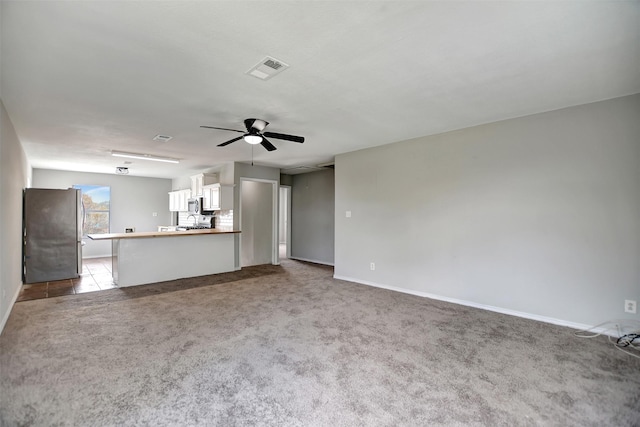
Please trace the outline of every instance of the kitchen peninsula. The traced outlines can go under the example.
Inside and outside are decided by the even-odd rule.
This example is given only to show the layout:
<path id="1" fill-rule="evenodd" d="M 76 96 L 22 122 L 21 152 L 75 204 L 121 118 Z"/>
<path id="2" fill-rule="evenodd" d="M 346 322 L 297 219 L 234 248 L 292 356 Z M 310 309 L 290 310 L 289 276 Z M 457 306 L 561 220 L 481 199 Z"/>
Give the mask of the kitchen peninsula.
<path id="1" fill-rule="evenodd" d="M 96 234 L 87 235 L 91 240 L 112 240 L 112 271 L 114 283 L 120 287 L 125 287 L 191 277 L 222 273 L 236 270 L 234 255 L 234 235 L 241 232 L 232 230 L 228 231 L 217 229 L 198 229 L 181 231 Z"/>

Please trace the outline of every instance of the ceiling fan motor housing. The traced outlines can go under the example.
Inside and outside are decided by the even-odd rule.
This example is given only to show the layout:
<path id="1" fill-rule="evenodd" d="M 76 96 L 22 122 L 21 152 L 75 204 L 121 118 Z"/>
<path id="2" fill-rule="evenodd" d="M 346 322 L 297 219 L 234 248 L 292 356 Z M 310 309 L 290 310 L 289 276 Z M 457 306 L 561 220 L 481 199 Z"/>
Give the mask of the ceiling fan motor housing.
<path id="1" fill-rule="evenodd" d="M 245 119 L 244 122 L 246 128 L 248 132 L 252 133 L 252 129 L 258 132 L 262 132 L 266 127 L 269 123 L 261 119 L 249 118 L 250 119 Z"/>

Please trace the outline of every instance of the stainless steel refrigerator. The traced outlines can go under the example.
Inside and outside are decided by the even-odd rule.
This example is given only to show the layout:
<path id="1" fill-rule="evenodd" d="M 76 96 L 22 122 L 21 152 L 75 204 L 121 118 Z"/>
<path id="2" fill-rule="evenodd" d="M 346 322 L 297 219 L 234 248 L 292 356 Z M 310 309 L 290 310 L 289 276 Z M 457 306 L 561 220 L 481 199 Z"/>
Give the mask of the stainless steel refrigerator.
<path id="1" fill-rule="evenodd" d="M 38 189 L 30 188 L 24 190 L 23 211 L 23 236 L 24 240 L 23 255 L 24 266 L 23 271 L 23 283 L 33 283 L 66 279 L 79 277 L 82 271 L 82 203 L 80 190 L 74 189 L 61 190 L 57 189 Z"/>

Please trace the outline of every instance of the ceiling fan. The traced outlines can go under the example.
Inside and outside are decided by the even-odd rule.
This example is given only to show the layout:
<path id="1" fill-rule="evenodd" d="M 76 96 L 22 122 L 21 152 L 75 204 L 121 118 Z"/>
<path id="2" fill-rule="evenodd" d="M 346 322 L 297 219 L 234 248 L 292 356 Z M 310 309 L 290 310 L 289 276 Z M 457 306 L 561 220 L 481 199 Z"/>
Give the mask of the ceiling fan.
<path id="1" fill-rule="evenodd" d="M 250 144 L 261 144 L 266 150 L 271 151 L 276 150 L 276 147 L 267 140 L 266 137 L 301 143 L 304 143 L 304 137 L 271 132 L 264 132 L 264 130 L 269 123 L 260 119 L 251 118 L 243 120 L 247 131 L 209 126 L 200 126 L 201 128 L 205 128 L 230 131 L 243 133 L 243 135 L 217 145 L 223 147 L 241 139 Z"/>

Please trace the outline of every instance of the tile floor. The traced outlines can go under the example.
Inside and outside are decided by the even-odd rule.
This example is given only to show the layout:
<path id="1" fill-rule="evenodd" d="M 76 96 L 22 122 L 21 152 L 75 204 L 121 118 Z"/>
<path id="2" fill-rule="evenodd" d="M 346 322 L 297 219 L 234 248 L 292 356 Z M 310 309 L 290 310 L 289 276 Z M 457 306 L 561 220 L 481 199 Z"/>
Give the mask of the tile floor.
<path id="1" fill-rule="evenodd" d="M 23 285 L 22 289 L 18 297 L 17 301 L 22 301 L 54 297 L 111 289 L 117 287 L 113 284 L 112 275 L 112 264 L 111 257 L 105 258 L 83 259 L 83 271 L 80 277 L 76 279 L 68 279 L 50 282 L 45 282 Z"/>

